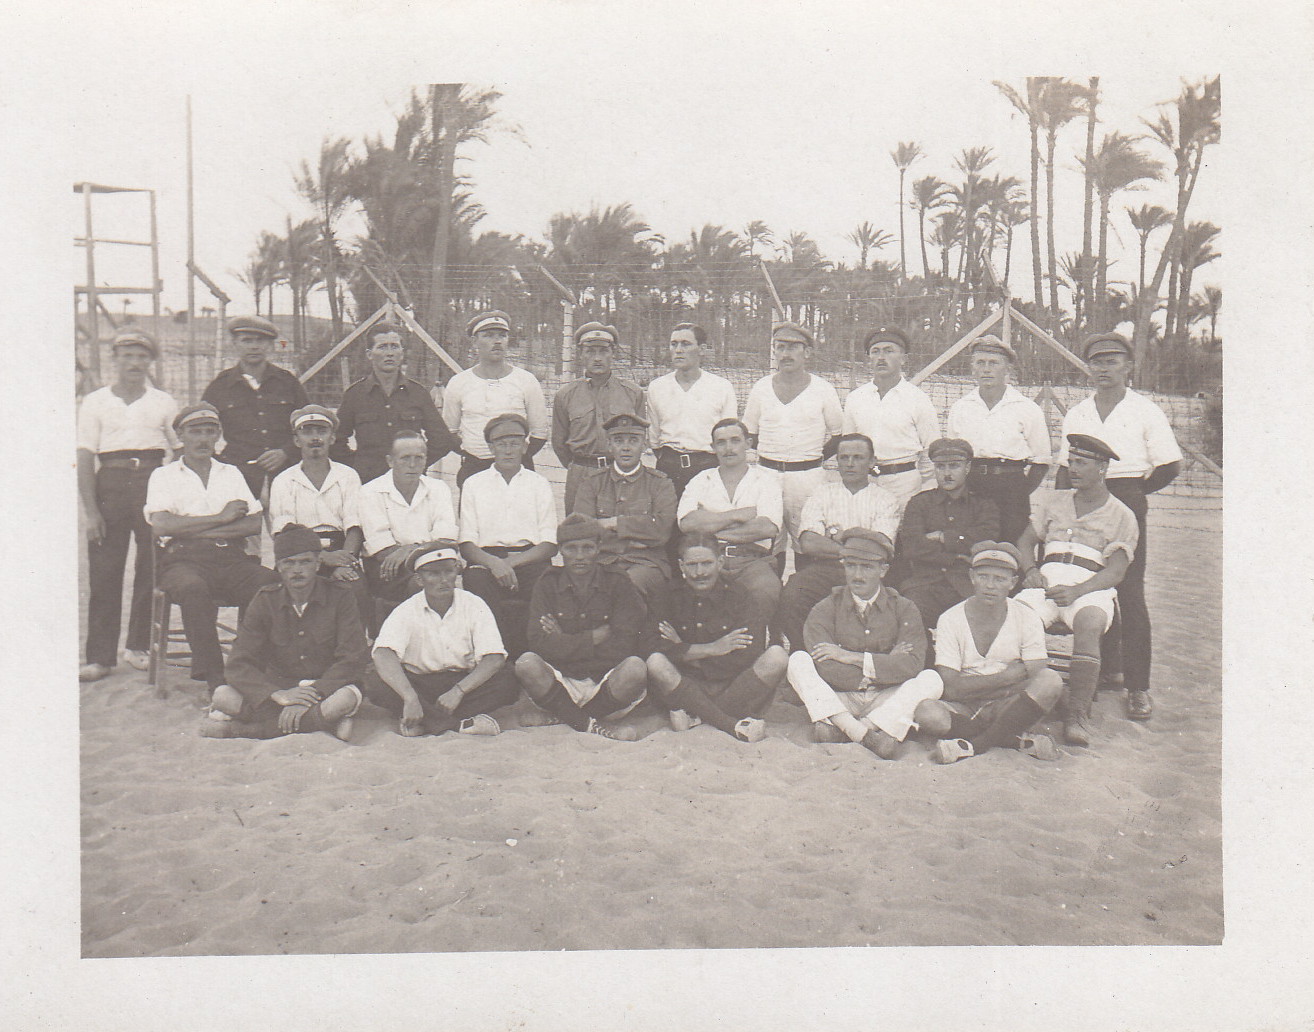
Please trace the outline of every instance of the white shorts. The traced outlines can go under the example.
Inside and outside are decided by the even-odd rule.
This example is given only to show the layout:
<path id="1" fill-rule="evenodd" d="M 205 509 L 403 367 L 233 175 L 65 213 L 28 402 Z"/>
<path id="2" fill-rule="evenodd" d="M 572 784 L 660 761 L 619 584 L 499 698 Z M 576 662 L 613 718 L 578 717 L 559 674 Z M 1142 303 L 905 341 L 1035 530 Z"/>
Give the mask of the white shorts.
<path id="1" fill-rule="evenodd" d="M 1112 588 L 1102 589 L 1083 595 L 1071 606 L 1061 607 L 1046 597 L 1044 588 L 1030 588 L 1020 592 L 1014 597 L 1038 614 L 1047 630 L 1061 624 L 1071 631 L 1076 614 L 1083 609 L 1093 607 L 1104 613 L 1106 629 L 1112 623 L 1115 609 L 1116 591 Z"/>
<path id="2" fill-rule="evenodd" d="M 544 661 L 553 674 L 565 687 L 575 705 L 582 708 L 595 698 L 607 680 L 616 669 L 609 670 L 601 679 L 596 681 L 590 678 L 567 676 Z M 608 718 L 621 717 L 629 713 L 645 699 L 647 692 L 645 687 L 644 691 L 631 703 L 609 714 Z"/>

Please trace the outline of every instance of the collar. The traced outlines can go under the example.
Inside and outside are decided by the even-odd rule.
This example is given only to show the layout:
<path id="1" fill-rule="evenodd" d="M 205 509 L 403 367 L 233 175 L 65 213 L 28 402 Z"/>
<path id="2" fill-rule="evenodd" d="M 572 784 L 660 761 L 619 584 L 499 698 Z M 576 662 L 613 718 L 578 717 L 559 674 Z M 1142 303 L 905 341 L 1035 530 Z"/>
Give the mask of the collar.
<path id="1" fill-rule="evenodd" d="M 383 387 L 376 374 L 372 371 L 361 381 L 367 384 L 367 389 L 371 391 L 377 390 L 382 391 Z M 403 376 L 399 376 L 394 390 L 400 390 L 410 382 L 410 378 Z"/>
<path id="2" fill-rule="evenodd" d="M 393 477 L 393 473 L 391 469 L 383 476 L 387 476 L 387 494 L 400 503 L 409 507 L 414 505 L 430 490 L 429 485 L 424 482 L 428 479 L 427 474 L 421 474 L 414 498 L 409 503 L 400 492 Z"/>
<path id="3" fill-rule="evenodd" d="M 625 480 L 636 480 L 641 474 L 644 468 L 642 461 L 632 472 L 626 473 L 621 471 L 613 460 L 609 470 L 614 477 Z"/>
<path id="4" fill-rule="evenodd" d="M 328 589 L 327 583 L 323 578 L 316 576 L 312 585 L 310 596 L 306 604 L 306 610 L 313 603 L 326 604 L 326 596 Z M 288 611 L 295 612 L 295 608 L 290 594 L 285 585 L 278 583 L 275 593 L 275 605 Z"/>
<path id="5" fill-rule="evenodd" d="M 577 589 L 573 580 L 563 565 L 560 569 L 561 582 L 564 588 L 575 594 L 587 596 L 593 594 L 598 588 L 602 573 L 602 565 L 600 562 L 595 564 L 594 568 L 584 585 L 581 589 Z"/>
<path id="6" fill-rule="evenodd" d="M 329 468 L 322 487 L 316 488 L 303 469 L 301 461 L 290 467 L 290 479 L 301 484 L 314 491 L 322 491 L 335 484 L 342 479 L 346 468 L 343 464 L 329 459 Z"/>
<path id="7" fill-rule="evenodd" d="M 454 588 L 452 600 L 446 613 L 440 613 L 429 605 L 426 592 L 422 589 L 416 593 L 420 600 L 423 610 L 441 619 L 446 619 L 451 617 L 456 613 L 462 591 L 460 588 Z"/>
<path id="8" fill-rule="evenodd" d="M 1028 400 L 1011 384 L 1007 384 L 999 401 L 995 406 L 995 409 L 1003 405 Z M 979 386 L 972 392 L 981 405 L 986 405 Z"/>
<path id="9" fill-rule="evenodd" d="M 874 607 L 882 609 L 886 607 L 887 593 L 882 585 L 870 600 L 861 600 L 845 587 L 846 591 L 859 613 L 864 613 Z"/>

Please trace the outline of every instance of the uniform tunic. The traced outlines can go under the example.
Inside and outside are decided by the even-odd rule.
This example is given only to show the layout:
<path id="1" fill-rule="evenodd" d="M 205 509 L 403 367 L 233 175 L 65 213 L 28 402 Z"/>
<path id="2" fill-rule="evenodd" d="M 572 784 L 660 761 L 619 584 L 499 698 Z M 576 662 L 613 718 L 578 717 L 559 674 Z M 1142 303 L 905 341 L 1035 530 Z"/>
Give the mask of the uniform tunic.
<path id="1" fill-rule="evenodd" d="M 409 378 L 400 378 L 392 393 L 388 394 L 374 375 L 370 374 L 352 384 L 347 390 L 337 411 L 339 422 L 333 457 L 354 466 L 363 484 L 375 479 L 389 470 L 386 458 L 396 433 L 403 430 L 422 432 L 425 438 L 428 464 L 432 465 L 456 447 L 456 440 L 439 413 L 431 396 L 419 382 Z M 348 448 L 347 439 L 355 434 L 355 450 Z"/>
<path id="2" fill-rule="evenodd" d="M 767 647 L 767 623 L 770 615 L 761 598 L 724 579 L 720 579 L 710 591 L 696 592 L 681 581 L 657 599 L 648 620 L 651 649 L 667 656 L 681 671 L 713 684 L 723 684 L 731 681 L 754 663 Z M 747 647 L 722 655 L 690 661 L 685 658 L 691 645 L 712 643 L 737 628 L 747 628 L 752 637 L 752 643 Z M 656 627 L 663 621 L 670 623 L 681 639 L 681 645 L 660 637 Z"/>
<path id="3" fill-rule="evenodd" d="M 607 435 L 601 426 L 614 415 L 628 413 L 644 416 L 645 400 L 643 390 L 635 383 L 612 374 L 597 384 L 586 376 L 562 385 L 553 400 L 552 447 L 564 467 L 576 462 L 587 463 L 608 453 Z"/>
<path id="4" fill-rule="evenodd" d="M 535 585 L 530 605 L 527 629 L 529 648 L 549 664 L 569 677 L 599 681 L 625 658 L 638 654 L 645 625 L 646 609 L 637 591 L 623 573 L 599 565 L 582 589 L 576 589 L 564 568 L 554 567 L 545 572 Z M 540 617 L 553 615 L 563 632 L 550 634 L 542 629 Z M 594 645 L 590 631 L 604 625 L 610 626 L 611 634 L 605 641 Z"/>
<path id="5" fill-rule="evenodd" d="M 813 608 L 804 625 L 804 644 L 808 651 L 821 642 L 835 643 L 846 650 L 863 653 L 863 668 L 830 660 L 817 664 L 817 670 L 826 681 L 841 690 L 898 685 L 914 677 L 923 669 L 927 642 L 926 634 L 920 614 L 914 604 L 884 585 L 862 613 L 847 586 L 839 586 Z M 894 647 L 907 643 L 913 650 L 891 654 Z"/>
<path id="6" fill-rule="evenodd" d="M 296 375 L 281 367 L 268 363 L 257 391 L 238 365 L 224 370 L 206 387 L 201 399 L 214 405 L 221 421 L 225 446 L 219 458 L 241 468 L 249 483 L 262 481 L 267 471 L 246 465 L 271 448 L 286 451 L 290 462 L 297 453 L 290 426 L 290 413 L 308 403 L 304 387 Z"/>
<path id="7" fill-rule="evenodd" d="M 621 475 L 614 466 L 593 471 L 583 480 L 576 498 L 574 512 L 598 518 L 618 517 L 616 530 L 604 530 L 601 545 L 604 565 L 622 559 L 626 563 L 642 563 L 670 572 L 665 547 L 675 527 L 676 498 L 673 484 L 662 472 L 641 465 L 629 475 Z"/>
<path id="8" fill-rule="evenodd" d="M 933 627 L 945 609 L 972 594 L 968 559 L 972 546 L 980 541 L 997 540 L 1000 533 L 1000 512 L 995 500 L 974 493 L 970 489 L 956 500 L 939 487 L 919 493 L 909 502 L 896 541 L 897 568 L 893 576 L 901 592 L 918 606 L 928 627 Z M 926 535 L 938 531 L 944 535 L 943 542 L 928 540 Z"/>

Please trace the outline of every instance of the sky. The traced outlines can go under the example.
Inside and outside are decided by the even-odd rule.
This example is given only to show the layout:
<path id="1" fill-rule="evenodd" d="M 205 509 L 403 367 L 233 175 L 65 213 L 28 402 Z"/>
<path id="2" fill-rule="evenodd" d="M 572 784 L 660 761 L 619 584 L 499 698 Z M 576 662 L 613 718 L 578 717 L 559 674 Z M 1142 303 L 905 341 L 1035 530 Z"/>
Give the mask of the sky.
<path id="1" fill-rule="evenodd" d="M 797 229 L 814 235 L 827 258 L 857 265 L 857 248 L 844 237 L 866 219 L 897 237 L 875 257 L 898 261 L 898 175 L 889 154 L 900 141 L 916 141 L 926 154 L 909 171 L 908 182 L 926 174 L 961 182 L 952 159 L 967 146 L 988 146 L 997 158 L 987 171 L 1029 181 L 1028 126 L 983 73 L 942 68 L 912 76 L 875 65 L 862 76 L 723 76 L 703 66 L 679 75 L 612 81 L 598 68 L 583 76 L 554 69 L 468 80 L 500 90 L 499 130 L 484 144 L 470 144 L 461 165 L 487 215 L 477 228 L 542 238 L 551 214 L 627 202 L 669 243 L 708 222 L 739 230 L 754 218 L 763 220 L 781 237 Z M 192 93 L 196 261 L 235 301 L 237 311 L 251 308 L 250 292 L 235 278 L 262 230 L 280 231 L 311 213 L 293 185 L 301 161 L 313 161 L 325 136 L 387 136 L 413 85 L 310 72 L 286 78 L 198 84 Z M 186 308 L 186 91 L 150 84 L 101 90 L 69 106 L 76 179 L 157 190 L 165 306 Z M 1180 91 L 1183 76 L 1196 81 L 1214 68 L 1162 67 L 1149 71 L 1123 66 L 1101 75 L 1100 132 L 1145 133 L 1142 122 Z M 1084 121 L 1060 133 L 1055 177 L 1057 253 L 1081 250 L 1082 180 L 1076 155 L 1084 149 Z M 1176 204 L 1168 165 L 1164 182 L 1114 198 L 1110 231 L 1111 282 L 1136 279 L 1136 243 L 1122 208 L 1147 203 Z M 147 206 L 142 195 L 102 195 L 94 200 L 96 236 L 145 239 Z M 97 279 L 102 283 L 146 283 L 149 279 L 145 249 L 100 247 Z M 1216 177 L 1205 167 L 1189 213 L 1194 220 L 1220 220 Z M 1029 229 L 1023 226 L 1015 242 L 1012 282 L 1015 295 L 1030 299 Z M 914 210 L 908 208 L 908 267 L 920 269 Z M 1221 281 L 1222 259 L 1197 275 L 1196 287 Z M 71 196 L 68 207 L 75 233 L 81 233 L 82 204 Z M 84 256 L 77 250 L 73 275 L 85 282 Z M 1167 159 L 1166 150 L 1147 140 L 1146 152 Z M 275 304 L 287 311 L 287 291 L 279 290 Z M 327 314 L 322 290 L 313 310 Z M 133 299 L 134 311 L 144 311 L 146 299 Z M 198 307 L 210 301 L 198 285 Z"/>

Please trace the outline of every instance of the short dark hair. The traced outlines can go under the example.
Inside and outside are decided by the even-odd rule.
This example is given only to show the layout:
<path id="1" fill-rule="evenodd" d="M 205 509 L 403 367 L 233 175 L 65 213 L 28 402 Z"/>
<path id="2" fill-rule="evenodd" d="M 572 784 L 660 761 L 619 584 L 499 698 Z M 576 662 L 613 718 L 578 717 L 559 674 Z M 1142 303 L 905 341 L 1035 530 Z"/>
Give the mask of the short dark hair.
<path id="1" fill-rule="evenodd" d="M 692 332 L 698 345 L 701 347 L 705 346 L 707 342 L 707 332 L 703 327 L 697 324 L 688 322 L 683 322 L 676 325 L 672 328 L 672 333 L 683 330 L 687 330 Z"/>
<path id="2" fill-rule="evenodd" d="M 721 551 L 721 541 L 714 535 L 705 531 L 690 531 L 680 535 L 677 545 L 677 554 L 682 558 L 689 549 L 700 547 L 706 548 L 719 555 Z"/>
<path id="3" fill-rule="evenodd" d="M 370 327 L 367 334 L 369 341 L 369 346 L 373 346 L 374 339 L 378 336 L 387 333 L 394 333 L 404 338 L 404 330 L 398 325 L 389 321 L 380 321 Z"/>
<path id="4" fill-rule="evenodd" d="M 427 444 L 427 440 L 420 431 L 412 429 L 403 429 L 395 432 L 390 443 L 389 450 L 391 451 L 392 445 L 402 440 L 413 439 L 419 440 Z"/>
<path id="5" fill-rule="evenodd" d="M 711 431 L 711 437 L 713 441 L 717 431 L 728 426 L 738 426 L 741 430 L 746 438 L 752 435 L 744 422 L 737 417 L 725 417 L 715 423 Z"/>
<path id="6" fill-rule="evenodd" d="M 874 445 L 870 438 L 865 434 L 854 432 L 844 434 L 838 437 L 836 444 L 836 452 L 838 452 L 838 447 L 847 442 L 859 442 L 864 444 L 874 458 Z"/>

